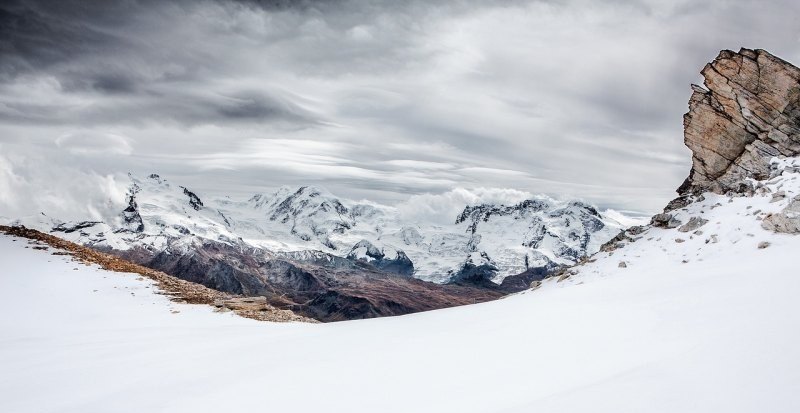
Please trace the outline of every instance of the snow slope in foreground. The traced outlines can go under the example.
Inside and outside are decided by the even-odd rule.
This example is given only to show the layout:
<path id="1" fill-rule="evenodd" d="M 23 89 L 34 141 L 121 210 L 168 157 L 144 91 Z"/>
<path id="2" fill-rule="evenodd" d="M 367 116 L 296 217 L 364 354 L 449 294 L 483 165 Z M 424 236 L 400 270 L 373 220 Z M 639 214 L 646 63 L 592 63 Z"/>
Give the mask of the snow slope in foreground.
<path id="1" fill-rule="evenodd" d="M 800 412 L 800 283 L 795 256 L 800 246 L 799 237 L 766 233 L 754 218 L 743 216 L 747 202 L 765 210 L 782 208 L 781 203 L 769 204 L 768 198 L 708 198 L 698 209 L 720 202 L 702 237 L 660 229 L 650 229 L 643 239 L 581 268 L 580 273 L 562 282 L 549 281 L 537 290 L 489 303 L 392 318 L 318 325 L 262 323 L 213 312 L 206 307 L 172 304 L 133 275 L 111 273 L 70 263 L 63 258 L 24 248 L 25 242 L 0 235 L 0 332 L 0 412 L 217 412 L 222 411 L 495 412 Z M 709 234 L 718 234 L 719 242 L 704 243 Z M 765 250 L 756 247 L 763 239 L 772 242 Z M 618 260 L 626 260 L 627 268 L 617 268 Z"/>

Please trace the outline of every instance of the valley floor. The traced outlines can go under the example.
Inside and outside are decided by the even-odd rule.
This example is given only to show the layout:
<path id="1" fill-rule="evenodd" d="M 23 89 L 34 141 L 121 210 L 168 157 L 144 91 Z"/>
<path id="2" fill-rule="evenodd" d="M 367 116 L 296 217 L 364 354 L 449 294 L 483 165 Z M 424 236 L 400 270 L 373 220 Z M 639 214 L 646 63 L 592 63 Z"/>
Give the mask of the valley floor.
<path id="1" fill-rule="evenodd" d="M 689 237 L 674 230 L 651 229 L 652 242 L 636 242 L 608 257 L 606 253 L 563 282 L 547 281 L 539 289 L 488 303 L 391 318 L 324 324 L 266 323 L 213 312 L 210 307 L 172 303 L 135 275 L 105 272 L 27 247 L 26 240 L 0 235 L 0 412 L 188 412 L 251 411 L 459 412 L 800 412 L 800 279 L 797 268 L 798 237 L 767 234 L 753 218 L 736 227 L 708 223 L 704 236 Z M 740 200 L 719 206 L 720 216 L 732 215 Z M 704 242 L 711 232 L 719 235 L 719 243 Z M 756 248 L 763 239 L 771 240 L 768 249 Z M 618 261 L 625 260 L 628 268 L 618 268 Z M 674 249 L 678 236 L 687 238 Z"/>

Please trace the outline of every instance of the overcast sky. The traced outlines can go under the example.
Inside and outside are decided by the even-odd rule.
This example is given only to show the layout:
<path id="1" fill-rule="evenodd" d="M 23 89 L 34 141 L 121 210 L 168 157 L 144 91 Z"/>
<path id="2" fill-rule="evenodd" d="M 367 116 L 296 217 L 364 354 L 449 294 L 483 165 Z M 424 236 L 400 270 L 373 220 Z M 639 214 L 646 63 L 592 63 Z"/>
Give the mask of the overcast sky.
<path id="1" fill-rule="evenodd" d="M 82 212 L 120 194 L 119 183 L 128 171 L 138 174 L 158 173 L 197 192 L 241 196 L 286 185 L 319 185 L 342 197 L 390 203 L 434 199 L 437 194 L 476 193 L 503 200 L 502 194 L 544 193 L 560 197 L 578 197 L 605 207 L 653 213 L 662 207 L 689 172 L 690 154 L 682 142 L 682 115 L 687 109 L 691 83 L 700 83 L 699 70 L 722 49 L 763 48 L 791 62 L 800 62 L 799 1 L 459 1 L 447 2 L 413 1 L 3 1 L 0 5 L 0 216 L 64 209 Z"/>

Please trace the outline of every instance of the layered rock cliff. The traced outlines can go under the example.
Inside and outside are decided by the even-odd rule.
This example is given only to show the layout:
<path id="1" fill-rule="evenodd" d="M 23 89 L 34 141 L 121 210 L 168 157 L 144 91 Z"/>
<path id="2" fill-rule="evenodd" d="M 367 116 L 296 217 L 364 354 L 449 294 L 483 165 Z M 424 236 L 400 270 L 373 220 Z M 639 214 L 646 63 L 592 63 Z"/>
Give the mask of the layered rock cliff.
<path id="1" fill-rule="evenodd" d="M 748 179 L 764 180 L 770 176 L 770 160 L 776 156 L 797 156 L 800 151 L 800 69 L 785 61 L 759 49 L 754 50 L 742 48 L 738 53 L 724 49 L 714 61 L 706 65 L 702 71 L 705 87 L 692 85 L 693 92 L 689 104 L 690 111 L 684 115 L 685 144 L 693 151 L 693 165 L 689 176 L 678 191 L 685 194 L 709 191 L 717 193 L 748 191 Z"/>
<path id="2" fill-rule="evenodd" d="M 743 202 L 745 209 L 734 214 L 753 217 L 764 230 L 783 233 L 800 233 L 800 190 L 796 190 L 800 169 L 800 69 L 789 63 L 763 50 L 742 49 L 738 53 L 725 49 L 701 71 L 705 86 L 692 85 L 693 92 L 689 101 L 689 112 L 684 115 L 684 142 L 692 152 L 692 168 L 688 177 L 678 189 L 679 197 L 670 202 L 661 213 L 653 216 L 649 225 L 628 228 L 601 247 L 601 252 L 610 253 L 642 238 L 653 239 L 645 234 L 654 229 L 673 231 L 678 234 L 689 234 L 689 238 L 702 236 L 706 243 L 718 243 L 718 234 L 703 235 L 713 210 L 724 204 L 717 199 L 725 199 L 725 203 L 734 203 L 735 198 L 754 198 Z M 679 236 L 674 241 L 680 243 L 686 241 Z M 626 262 L 620 261 L 620 268 L 628 267 Z M 717 227 L 722 220 L 713 220 Z"/>

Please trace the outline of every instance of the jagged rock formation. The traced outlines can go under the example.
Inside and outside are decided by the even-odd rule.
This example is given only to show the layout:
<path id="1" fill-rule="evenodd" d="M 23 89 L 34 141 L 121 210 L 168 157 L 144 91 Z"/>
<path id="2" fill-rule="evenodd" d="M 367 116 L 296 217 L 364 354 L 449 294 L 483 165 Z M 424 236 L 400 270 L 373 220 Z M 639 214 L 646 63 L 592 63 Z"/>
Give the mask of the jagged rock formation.
<path id="1" fill-rule="evenodd" d="M 689 112 L 684 115 L 684 141 L 692 152 L 692 170 L 678 190 L 679 197 L 667 204 L 663 213 L 653 216 L 649 226 L 700 235 L 708 220 L 699 216 L 691 216 L 685 224 L 677 217 L 693 203 L 706 201 L 707 192 L 732 196 L 770 196 L 771 203 L 788 202 L 781 211 L 768 213 L 757 210 L 756 214 L 764 229 L 785 233 L 800 233 L 800 200 L 788 198 L 781 187 L 787 174 L 795 174 L 800 170 L 792 159 L 800 155 L 800 69 L 760 49 L 753 50 L 743 48 L 737 53 L 726 49 L 702 70 L 705 88 L 692 84 L 693 93 L 689 101 Z M 633 227 L 621 233 L 601 248 L 602 251 L 611 251 L 638 239 Z M 717 243 L 717 236 L 712 233 L 707 242 Z"/>
<path id="2" fill-rule="evenodd" d="M 781 188 L 786 182 L 786 176 L 800 172 L 795 159 L 800 153 L 800 69 L 763 50 L 742 49 L 737 53 L 725 49 L 702 70 L 705 87 L 692 85 L 693 92 L 689 102 L 689 112 L 684 115 L 684 142 L 692 152 L 692 168 L 688 177 L 678 189 L 679 197 L 668 203 L 663 213 L 655 215 L 648 226 L 629 228 L 601 247 L 601 251 L 611 252 L 641 238 L 641 234 L 651 228 L 673 229 L 696 236 L 702 235 L 710 220 L 696 215 L 685 218 L 693 203 L 707 202 L 707 197 L 726 193 L 729 197 L 754 196 L 769 196 L 772 204 L 789 202 L 780 211 L 767 213 L 759 209 L 747 214 L 762 220 L 761 227 L 775 232 L 800 233 L 800 197 L 789 200 Z M 706 243 L 718 243 L 718 235 L 709 234 Z M 675 242 L 684 242 L 684 238 L 676 238 Z M 720 207 L 719 202 L 708 209 Z"/>
<path id="3" fill-rule="evenodd" d="M 679 189 L 681 194 L 707 192 L 724 193 L 728 191 L 746 192 L 748 188 L 747 178 L 761 180 L 770 176 L 770 158 L 777 156 L 796 156 L 800 151 L 800 69 L 763 50 L 742 49 L 738 53 L 724 49 L 714 61 L 706 65 L 702 72 L 705 88 L 692 84 L 693 93 L 689 103 L 690 110 L 684 117 L 685 144 L 693 151 L 693 165 L 689 177 Z"/>

